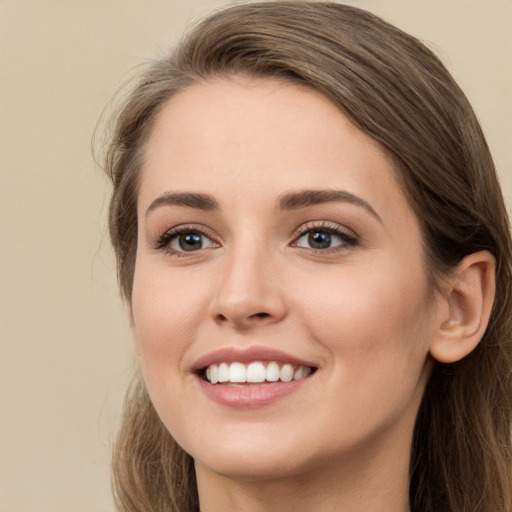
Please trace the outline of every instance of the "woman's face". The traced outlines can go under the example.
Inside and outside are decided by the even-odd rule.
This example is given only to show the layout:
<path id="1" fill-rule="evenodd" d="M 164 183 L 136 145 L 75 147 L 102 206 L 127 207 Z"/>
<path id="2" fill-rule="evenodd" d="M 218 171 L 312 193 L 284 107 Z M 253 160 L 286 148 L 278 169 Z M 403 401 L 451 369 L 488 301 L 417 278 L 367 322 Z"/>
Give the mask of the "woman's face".
<path id="1" fill-rule="evenodd" d="M 395 179 L 392 161 L 375 141 L 351 124 L 329 100 L 313 90 L 275 80 L 238 78 L 197 84 L 176 95 L 161 111 L 147 143 L 138 203 L 138 243 L 132 303 L 133 331 L 148 391 L 161 419 L 178 443 L 195 458 L 197 471 L 252 478 L 298 474 L 350 464 L 372 464 L 376 460 L 407 459 L 414 421 L 429 372 L 428 353 L 440 316 L 427 283 L 418 222 Z"/>

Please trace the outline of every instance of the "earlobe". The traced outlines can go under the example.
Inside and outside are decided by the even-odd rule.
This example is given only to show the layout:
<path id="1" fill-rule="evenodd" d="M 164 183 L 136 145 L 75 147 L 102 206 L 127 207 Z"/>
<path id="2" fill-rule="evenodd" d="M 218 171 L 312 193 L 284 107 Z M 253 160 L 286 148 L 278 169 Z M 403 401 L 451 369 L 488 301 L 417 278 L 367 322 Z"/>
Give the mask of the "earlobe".
<path id="1" fill-rule="evenodd" d="M 484 334 L 488 324 L 495 296 L 495 258 L 486 250 L 466 256 L 457 266 L 450 281 L 450 285 L 445 298 L 447 302 L 447 317 L 442 318 L 436 335 L 430 345 L 430 353 L 434 359 L 444 363 L 453 363 L 465 357 L 477 346 Z"/>

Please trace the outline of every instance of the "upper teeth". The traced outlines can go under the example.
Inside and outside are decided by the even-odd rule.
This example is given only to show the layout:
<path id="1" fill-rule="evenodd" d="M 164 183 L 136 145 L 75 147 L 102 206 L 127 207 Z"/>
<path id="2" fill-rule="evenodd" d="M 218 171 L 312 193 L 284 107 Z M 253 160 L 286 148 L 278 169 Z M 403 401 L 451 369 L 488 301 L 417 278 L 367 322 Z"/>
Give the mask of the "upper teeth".
<path id="1" fill-rule="evenodd" d="M 285 364 L 281 366 L 276 362 L 265 363 L 258 361 L 246 365 L 239 362 L 213 364 L 208 367 L 205 372 L 206 379 L 212 384 L 228 382 L 235 383 L 251 383 L 276 382 L 280 380 L 284 382 L 289 382 L 293 380 L 297 380 L 305 377 L 311 373 L 311 368 L 304 366 L 295 367 L 290 364 Z"/>

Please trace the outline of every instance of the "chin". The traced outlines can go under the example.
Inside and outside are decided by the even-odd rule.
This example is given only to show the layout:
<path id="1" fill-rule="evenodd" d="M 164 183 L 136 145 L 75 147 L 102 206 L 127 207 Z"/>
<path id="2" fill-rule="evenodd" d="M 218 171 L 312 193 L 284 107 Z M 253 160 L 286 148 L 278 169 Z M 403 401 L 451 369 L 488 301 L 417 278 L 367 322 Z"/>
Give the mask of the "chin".
<path id="1" fill-rule="evenodd" d="M 220 456 L 208 457 L 203 457 L 200 459 L 195 459 L 196 471 L 201 472 L 201 471 L 212 472 L 218 475 L 232 480 L 249 481 L 266 481 L 270 480 L 275 481 L 285 478 L 296 477 L 306 472 L 306 469 L 311 472 L 311 462 L 299 460 L 295 457 L 291 457 L 284 454 L 270 453 L 265 453 L 260 450 L 246 450 L 245 454 L 228 452 Z"/>

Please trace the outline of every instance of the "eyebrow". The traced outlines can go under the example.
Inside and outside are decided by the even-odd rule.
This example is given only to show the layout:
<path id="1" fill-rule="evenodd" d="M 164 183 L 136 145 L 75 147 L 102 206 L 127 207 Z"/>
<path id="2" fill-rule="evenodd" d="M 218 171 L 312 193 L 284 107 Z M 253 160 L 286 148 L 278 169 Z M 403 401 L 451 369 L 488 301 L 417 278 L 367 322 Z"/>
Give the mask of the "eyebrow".
<path id="1" fill-rule="evenodd" d="M 368 202 L 357 196 L 347 191 L 341 190 L 302 190 L 296 192 L 288 193 L 280 197 L 278 201 L 278 208 L 284 210 L 292 210 L 316 205 L 331 202 L 340 202 L 353 204 L 366 210 L 373 216 L 382 223 L 382 219 Z"/>
<path id="2" fill-rule="evenodd" d="M 292 192 L 282 195 L 277 202 L 277 208 L 283 210 L 293 210 L 330 202 L 340 202 L 349 203 L 365 209 L 373 216 L 382 223 L 382 219 L 367 201 L 347 191 L 341 190 L 301 190 L 296 192 Z M 212 211 L 220 209 L 219 204 L 211 195 L 199 193 L 185 192 L 165 192 L 151 203 L 146 212 L 146 216 L 152 211 L 162 206 L 181 206 L 198 209 L 205 211 Z"/>
<path id="3" fill-rule="evenodd" d="M 185 192 L 181 193 L 173 192 L 166 192 L 154 200 L 150 205 L 146 211 L 146 216 L 152 211 L 162 206 L 181 206 L 208 211 L 218 210 L 219 206 L 215 199 L 211 196 L 206 194 Z"/>

